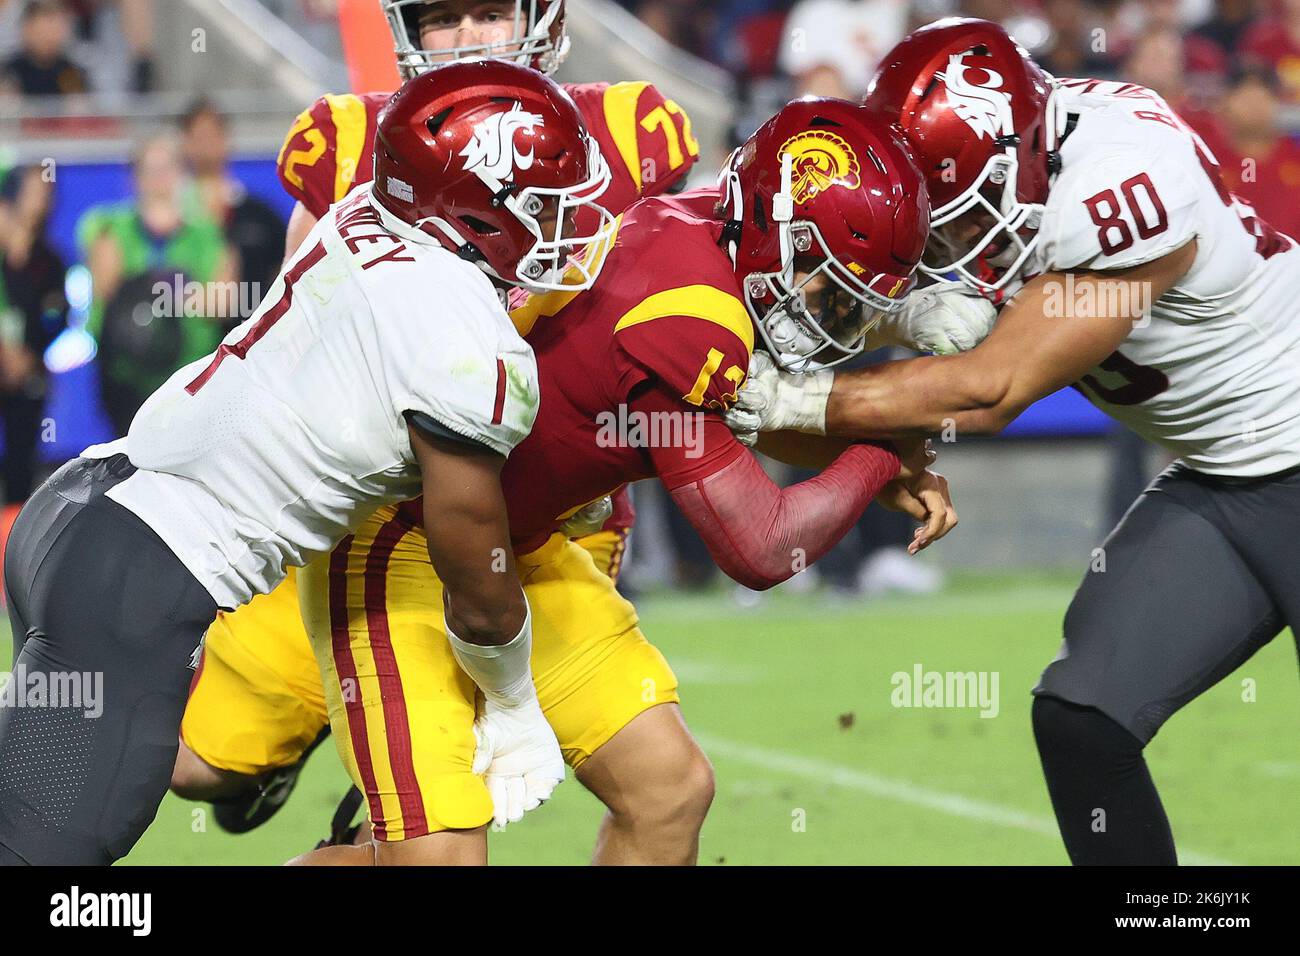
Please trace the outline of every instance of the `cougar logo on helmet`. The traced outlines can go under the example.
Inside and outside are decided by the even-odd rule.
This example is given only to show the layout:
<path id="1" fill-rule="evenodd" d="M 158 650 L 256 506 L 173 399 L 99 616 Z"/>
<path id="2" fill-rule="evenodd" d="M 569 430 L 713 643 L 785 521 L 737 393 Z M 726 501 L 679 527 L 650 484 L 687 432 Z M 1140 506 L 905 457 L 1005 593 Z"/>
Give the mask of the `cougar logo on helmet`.
<path id="1" fill-rule="evenodd" d="M 466 158 L 465 171 L 477 170 L 501 181 L 512 181 L 515 170 L 524 171 L 532 167 L 535 153 L 530 149 L 526 155 L 519 152 L 514 143 L 515 134 L 521 130 L 533 130 L 542 125 L 542 116 L 522 110 L 521 104 L 517 103 L 507 112 L 493 114 L 475 127 L 472 140 L 461 150 L 460 155 Z"/>
<path id="2" fill-rule="evenodd" d="M 849 143 L 841 137 L 828 131 L 805 131 L 790 137 L 780 148 L 778 155 L 788 153 L 792 155 L 792 180 L 791 193 L 796 204 L 802 204 L 832 186 L 842 186 L 848 189 L 857 189 L 861 181 L 858 159 Z"/>
<path id="3" fill-rule="evenodd" d="M 1000 74 L 986 67 L 973 67 L 962 62 L 966 53 L 951 55 L 946 71 L 941 75 L 948 90 L 948 98 L 956 115 L 960 118 L 981 138 L 987 137 L 992 140 L 1003 134 L 1007 127 L 1011 112 L 1010 95 L 1001 89 L 1003 78 Z M 968 69 L 977 69 L 989 75 L 985 83 L 975 83 L 966 76 Z"/>

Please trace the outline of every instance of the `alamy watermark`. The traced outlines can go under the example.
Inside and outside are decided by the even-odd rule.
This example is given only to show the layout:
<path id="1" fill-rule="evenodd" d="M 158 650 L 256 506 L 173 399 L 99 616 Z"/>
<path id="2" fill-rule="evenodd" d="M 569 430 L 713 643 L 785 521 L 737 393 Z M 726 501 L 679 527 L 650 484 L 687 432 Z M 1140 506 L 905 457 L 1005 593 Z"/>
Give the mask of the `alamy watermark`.
<path id="1" fill-rule="evenodd" d="M 103 672 L 47 671 L 28 670 L 26 665 L 19 663 L 13 672 L 0 672 L 0 708 L 12 709 L 35 708 L 62 708 L 82 710 L 85 718 L 94 720 L 103 714 Z"/>
<path id="2" fill-rule="evenodd" d="M 152 313 L 155 318 L 205 318 L 246 319 L 254 313 L 262 299 L 261 283 L 255 282 L 229 281 L 200 282 L 187 279 L 179 272 L 169 279 L 156 281 L 152 288 L 153 295 Z"/>
<path id="3" fill-rule="evenodd" d="M 1049 317 L 1098 318 L 1129 318 L 1137 329 L 1150 323 L 1153 300 L 1151 283 L 1146 281 L 1128 281 L 1116 279 L 1093 279 L 1077 283 L 1073 273 L 1066 273 L 1064 280 L 1048 282 L 1045 287 L 1044 314 Z"/>
<path id="4" fill-rule="evenodd" d="M 921 663 L 916 663 L 911 672 L 897 671 L 891 677 L 891 705 L 897 708 L 978 709 L 980 718 L 994 718 L 1000 711 L 999 685 L 1001 676 L 997 671 L 988 672 L 926 671 Z"/>
<path id="5" fill-rule="evenodd" d="M 703 455 L 704 427 L 705 422 L 703 413 L 680 411 L 664 411 L 648 412 L 630 409 L 624 404 L 619 404 L 617 411 L 605 410 L 598 413 L 595 420 L 598 427 L 596 442 L 598 447 L 607 448 L 619 447 L 646 448 L 684 448 L 686 458 L 699 458 Z"/>

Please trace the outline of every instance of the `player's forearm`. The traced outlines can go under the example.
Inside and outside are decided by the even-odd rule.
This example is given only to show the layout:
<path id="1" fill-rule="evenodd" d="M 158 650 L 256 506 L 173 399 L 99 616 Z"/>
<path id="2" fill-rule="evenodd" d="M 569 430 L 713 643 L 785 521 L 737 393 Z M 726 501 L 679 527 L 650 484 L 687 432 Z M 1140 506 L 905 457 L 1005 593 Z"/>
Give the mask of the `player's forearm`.
<path id="1" fill-rule="evenodd" d="M 292 211 L 286 231 L 284 262 L 291 259 L 318 221 L 305 207 L 302 202 L 298 202 Z"/>
<path id="2" fill-rule="evenodd" d="M 518 634 L 526 613 L 526 605 L 519 585 L 507 536 L 503 534 L 504 520 L 485 525 L 471 516 L 442 514 L 427 524 L 434 524 L 427 539 L 430 558 L 444 589 L 447 623 L 463 639 L 473 644 L 496 645 L 508 643 Z"/>
<path id="3" fill-rule="evenodd" d="M 995 433 L 1018 414 L 1014 391 L 1003 374 L 984 371 L 974 352 L 952 357 L 935 356 L 887 363 L 837 374 L 826 408 L 826 434 L 849 438 L 891 438 L 935 434 L 952 427 L 967 434 Z"/>
<path id="4" fill-rule="evenodd" d="M 536 700 L 530 668 L 532 637 L 528 604 L 520 587 L 508 545 L 501 533 L 505 522 L 470 514 L 437 521 L 437 530 L 429 539 L 429 554 L 444 586 L 444 620 L 449 644 L 460 667 L 489 699 L 504 707 L 518 707 Z"/>
<path id="5" fill-rule="evenodd" d="M 890 449 L 872 445 L 852 445 L 833 464 L 816 477 L 782 490 L 774 484 L 751 454 L 743 454 L 709 476 L 668 489 L 672 498 L 704 540 L 718 567 L 739 583 L 757 590 L 767 589 L 789 578 L 824 555 L 843 537 L 883 486 L 897 476 L 900 466 L 898 456 Z"/>

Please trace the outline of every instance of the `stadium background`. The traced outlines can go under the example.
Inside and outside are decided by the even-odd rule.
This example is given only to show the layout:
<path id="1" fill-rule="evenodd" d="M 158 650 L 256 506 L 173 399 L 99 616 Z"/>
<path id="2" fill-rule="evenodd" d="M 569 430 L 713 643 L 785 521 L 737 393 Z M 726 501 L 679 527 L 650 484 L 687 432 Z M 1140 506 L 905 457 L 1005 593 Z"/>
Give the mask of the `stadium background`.
<path id="1" fill-rule="evenodd" d="M 1062 862 L 1028 729 L 1028 690 L 1055 649 L 1070 590 L 1120 510 L 1165 462 L 1160 453 L 1116 430 L 1072 389 L 1036 404 L 1003 438 L 939 444 L 963 520 L 961 530 L 921 559 L 928 575 L 870 580 L 866 566 L 891 534 L 869 523 L 838 551 L 831 576 L 806 575 L 763 597 L 720 584 L 655 487 L 635 489 L 640 518 L 624 583 L 640 595 L 646 628 L 680 672 L 688 715 L 718 767 L 719 798 L 705 833 L 704 862 Z M 873 60 L 909 27 L 955 12 L 999 19 L 1055 73 L 1136 79 L 1161 91 L 1211 142 L 1238 189 L 1284 232 L 1300 233 L 1300 0 L 1135 0 L 954 3 L 947 0 L 568 0 L 573 53 L 560 74 L 567 81 L 650 79 L 685 106 L 704 149 L 693 183 L 708 183 L 727 150 L 791 96 L 807 90 L 855 95 Z M 35 453 L 46 470 L 114 432 L 100 400 L 98 343 L 85 326 L 96 301 L 77 227 L 92 207 L 132 197 L 131 155 L 152 136 L 176 129 L 200 97 L 226 118 L 230 134 L 229 177 L 285 220 L 292 204 L 275 177 L 275 155 L 296 113 L 320 93 L 386 87 L 396 81 L 376 0 L 42 0 L 34 6 L 63 10 L 70 31 L 59 52 L 81 75 L 58 95 L 28 95 L 27 0 L 0 0 L 0 167 L 38 167 L 53 184 L 53 204 L 44 235 L 67 267 L 67 310 L 52 317 L 32 381 L 45 392 Z M 1288 634 L 1186 711 L 1152 746 L 1152 765 L 1193 862 L 1293 862 L 1298 848 L 1285 811 L 1300 774 L 1292 742 L 1299 717 L 1293 642 Z M 302 850 L 321 832 L 344 781 L 328 747 L 313 760 L 295 803 L 267 828 L 241 840 L 221 835 L 194 807 L 171 798 L 132 861 L 275 862 Z M 582 862 L 594 829 L 595 803 L 571 782 L 552 806 L 497 841 L 496 858 L 508 862 Z M 893 707 L 890 675 L 925 670 L 998 674 L 999 713 Z M 3 454 L 25 454 L 10 438 Z M 0 375 L 8 392 L 24 384 Z"/>

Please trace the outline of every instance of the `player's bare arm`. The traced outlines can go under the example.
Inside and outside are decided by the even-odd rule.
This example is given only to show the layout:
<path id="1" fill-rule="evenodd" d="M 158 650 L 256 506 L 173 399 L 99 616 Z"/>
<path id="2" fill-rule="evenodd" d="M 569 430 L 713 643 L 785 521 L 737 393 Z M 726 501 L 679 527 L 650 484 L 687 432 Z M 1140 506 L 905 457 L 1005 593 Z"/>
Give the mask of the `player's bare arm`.
<path id="1" fill-rule="evenodd" d="M 319 220 L 306 209 L 301 201 L 295 203 L 286 229 L 285 244 L 285 261 L 289 260 L 297 251 L 304 240 Z"/>
<path id="2" fill-rule="evenodd" d="M 939 432 L 950 421 L 960 433 L 987 434 L 999 432 L 1035 401 L 1075 381 L 1115 350 L 1133 329 L 1131 315 L 1090 318 L 1052 317 L 1044 307 L 1054 285 L 1064 282 L 1064 274 L 1050 273 L 1030 281 L 1004 309 L 992 333 L 983 343 L 966 354 L 894 362 L 837 376 L 826 409 L 826 433 L 841 436 L 882 437 Z M 1160 259 L 1135 268 L 1108 273 L 1074 273 L 1075 288 L 1115 281 L 1145 284 L 1151 291 L 1151 302 L 1163 295 L 1187 272 L 1196 256 L 1195 241 Z"/>
<path id="3" fill-rule="evenodd" d="M 409 431 L 422 476 L 426 539 L 432 563 L 444 584 L 447 621 L 456 634 L 472 644 L 491 645 L 507 644 L 520 632 L 527 612 L 515 569 L 499 475 L 506 458 L 487 449 L 436 437 L 411 424 Z"/>
<path id="4" fill-rule="evenodd" d="M 447 635 L 458 665 L 482 690 L 487 703 L 475 726 L 477 749 L 474 772 L 483 773 L 493 800 L 495 822 L 499 827 L 516 821 L 546 800 L 564 778 L 564 766 L 554 734 L 542 714 L 531 674 L 532 629 L 528 606 L 517 577 L 499 474 L 506 458 L 487 449 L 427 434 L 411 423 L 411 442 L 422 473 L 424 522 L 430 559 L 444 587 L 444 609 Z"/>

